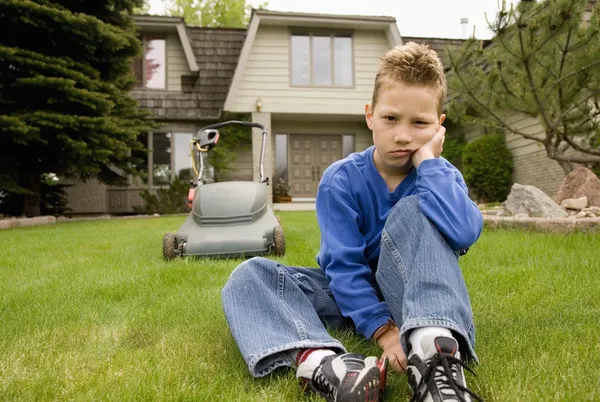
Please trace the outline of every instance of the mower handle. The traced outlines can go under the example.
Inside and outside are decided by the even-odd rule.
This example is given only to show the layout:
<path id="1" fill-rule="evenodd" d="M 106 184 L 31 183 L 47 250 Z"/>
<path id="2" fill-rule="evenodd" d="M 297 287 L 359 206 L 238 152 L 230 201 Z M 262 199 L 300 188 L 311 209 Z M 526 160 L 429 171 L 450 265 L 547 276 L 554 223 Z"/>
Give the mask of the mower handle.
<path id="1" fill-rule="evenodd" d="M 238 125 L 246 127 L 257 128 L 261 129 L 262 133 L 262 140 L 260 157 L 259 162 L 259 182 L 269 184 L 269 180 L 268 177 L 265 177 L 264 170 L 264 161 L 265 149 L 267 133 L 265 127 L 261 124 L 253 122 L 249 122 L 236 120 L 230 120 L 223 122 L 216 123 L 203 127 L 198 131 L 202 131 L 212 129 L 218 129 L 225 126 L 230 125 Z M 198 178 L 199 182 L 201 177 L 203 168 L 202 159 L 201 160 L 202 167 Z"/>
<path id="2" fill-rule="evenodd" d="M 208 129 L 218 129 L 224 126 L 229 125 L 238 125 L 246 127 L 258 128 L 264 131 L 265 131 L 265 127 L 262 125 L 258 123 L 242 121 L 234 120 L 230 120 L 230 121 L 215 123 L 204 127 L 199 130 L 200 131 Z"/>

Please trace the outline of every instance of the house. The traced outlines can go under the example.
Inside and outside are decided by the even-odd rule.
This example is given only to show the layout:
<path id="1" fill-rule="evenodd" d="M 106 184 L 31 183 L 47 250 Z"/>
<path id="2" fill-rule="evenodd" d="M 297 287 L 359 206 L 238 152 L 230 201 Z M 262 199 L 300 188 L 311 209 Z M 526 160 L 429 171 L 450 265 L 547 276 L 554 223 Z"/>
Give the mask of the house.
<path id="1" fill-rule="evenodd" d="M 108 186 L 97 182 L 77 183 L 69 189 L 69 205 L 73 214 L 132 213 L 134 207 L 143 203 L 139 193 L 145 189 L 153 190 L 168 185 L 175 177 L 190 178 L 189 140 L 201 127 L 223 119 L 225 113 L 242 113 L 265 126 L 268 133 L 265 160 L 265 173 L 272 185 L 280 177 L 290 185 L 293 201 L 314 200 L 320 178 L 329 165 L 355 151 L 361 151 L 372 145 L 372 136 L 365 123 L 364 105 L 370 103 L 378 61 L 387 50 L 406 41 L 425 42 L 442 55 L 445 47 L 461 45 L 462 40 L 453 39 L 401 37 L 394 17 L 330 15 L 253 10 L 247 29 L 223 29 L 188 27 L 180 17 L 136 16 L 136 23 L 145 49 L 144 56 L 133 63 L 137 78 L 137 86 L 131 93 L 162 127 L 140 138 L 149 151 L 143 156 L 148 179 L 132 177 L 127 187 Z M 261 132 L 255 128 L 251 145 L 240 150 L 228 180 L 258 180 Z"/>
<path id="2" fill-rule="evenodd" d="M 188 150 L 190 137 L 202 126 L 220 120 L 225 112 L 248 114 L 249 118 L 264 125 L 268 132 L 264 171 L 272 184 L 279 176 L 289 182 L 294 200 L 314 199 L 320 177 L 330 164 L 356 150 L 363 150 L 372 144 L 371 134 L 364 121 L 364 105 L 370 102 L 378 60 L 389 49 L 402 41 L 394 18 L 308 14 L 254 10 L 247 29 L 215 29 L 188 27 L 181 18 L 158 16 L 137 16 L 136 21 L 145 49 L 145 57 L 134 63 L 139 85 L 131 94 L 162 126 L 160 130 L 141 137 L 149 152 L 145 160 L 148 170 L 148 179 L 132 178 L 128 187 L 107 186 L 94 181 L 75 184 L 69 191 L 69 205 L 73 213 L 129 213 L 142 202 L 139 194 L 144 189 L 154 189 L 166 185 L 176 176 L 186 175 L 191 163 Z M 257 180 L 261 133 L 255 128 L 251 147 L 239 151 L 231 179 Z"/>
<path id="3" fill-rule="evenodd" d="M 145 49 L 144 56 L 132 63 L 138 82 L 132 94 L 160 125 L 158 131 L 141 136 L 140 140 L 149 152 L 141 155 L 148 173 L 146 180 L 131 176 L 129 185 L 125 187 L 108 186 L 93 180 L 86 182 L 70 182 L 74 185 L 68 189 L 69 206 L 72 214 L 132 213 L 134 206 L 143 205 L 140 192 L 145 189 L 153 190 L 169 184 L 176 175 L 189 179 L 191 164 L 189 145 L 190 139 L 201 127 L 219 121 L 223 113 L 223 106 L 246 35 L 246 29 L 199 28 L 186 26 L 182 18 L 144 15 L 135 17 L 135 22 Z M 247 161 L 247 179 L 251 178 L 250 161 Z"/>

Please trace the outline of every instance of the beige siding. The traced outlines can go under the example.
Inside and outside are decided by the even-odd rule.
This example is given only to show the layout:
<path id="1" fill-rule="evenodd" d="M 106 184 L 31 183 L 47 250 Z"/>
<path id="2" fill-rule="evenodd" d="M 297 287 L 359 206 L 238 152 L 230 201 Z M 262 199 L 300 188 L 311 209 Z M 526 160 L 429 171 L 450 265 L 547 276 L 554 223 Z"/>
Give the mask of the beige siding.
<path id="1" fill-rule="evenodd" d="M 232 161 L 230 165 L 232 169 L 224 175 L 223 180 L 226 181 L 238 180 L 247 181 L 253 181 L 252 149 L 251 144 L 246 144 L 239 148 L 237 152 L 236 158 Z"/>
<path id="2" fill-rule="evenodd" d="M 259 96 L 263 104 L 263 111 L 274 113 L 354 114 L 363 114 L 364 104 L 370 102 L 378 60 L 390 46 L 383 31 L 356 31 L 353 36 L 355 88 L 303 88 L 290 86 L 290 35 L 287 27 L 261 26 L 258 30 L 239 86 L 236 93 L 232 94 L 234 100 L 231 110 L 238 112 L 250 112 L 255 110 L 255 102 Z"/>
<path id="3" fill-rule="evenodd" d="M 170 91 L 182 91 L 181 82 L 181 76 L 190 74 L 189 66 L 179 37 L 177 33 L 170 33 L 167 37 L 166 44 L 167 66 L 167 89 Z"/>
<path id="4" fill-rule="evenodd" d="M 565 177 L 565 173 L 558 163 L 552 159 L 548 158 L 545 150 L 539 150 L 528 154 L 520 155 L 515 155 L 513 159 L 514 168 L 513 175 L 513 182 L 525 185 L 531 185 L 536 187 L 543 191 L 551 197 L 555 196 L 561 184 Z"/>

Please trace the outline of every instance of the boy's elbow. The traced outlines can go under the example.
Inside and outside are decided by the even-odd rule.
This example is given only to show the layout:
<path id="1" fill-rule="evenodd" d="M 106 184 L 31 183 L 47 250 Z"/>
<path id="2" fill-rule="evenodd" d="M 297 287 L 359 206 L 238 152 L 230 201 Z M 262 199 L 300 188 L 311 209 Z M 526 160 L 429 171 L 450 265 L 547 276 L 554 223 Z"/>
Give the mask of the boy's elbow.
<path id="1" fill-rule="evenodd" d="M 473 245 L 477 241 L 481 234 L 483 226 L 482 220 L 478 220 L 477 224 L 473 224 L 460 228 L 455 235 L 452 242 L 450 242 L 450 246 L 455 250 L 460 251 L 467 249 Z"/>

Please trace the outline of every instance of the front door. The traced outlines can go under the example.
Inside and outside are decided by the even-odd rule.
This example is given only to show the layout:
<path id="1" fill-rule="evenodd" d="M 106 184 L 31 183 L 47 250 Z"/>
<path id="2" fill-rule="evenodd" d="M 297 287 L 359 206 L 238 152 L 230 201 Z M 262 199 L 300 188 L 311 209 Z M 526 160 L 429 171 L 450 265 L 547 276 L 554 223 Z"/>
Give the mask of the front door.
<path id="1" fill-rule="evenodd" d="M 289 153 L 290 157 L 289 164 L 289 184 L 291 188 L 291 195 L 295 198 L 315 198 L 319 182 L 326 168 L 334 162 L 340 159 L 342 155 L 341 139 L 341 135 L 290 135 Z"/>

